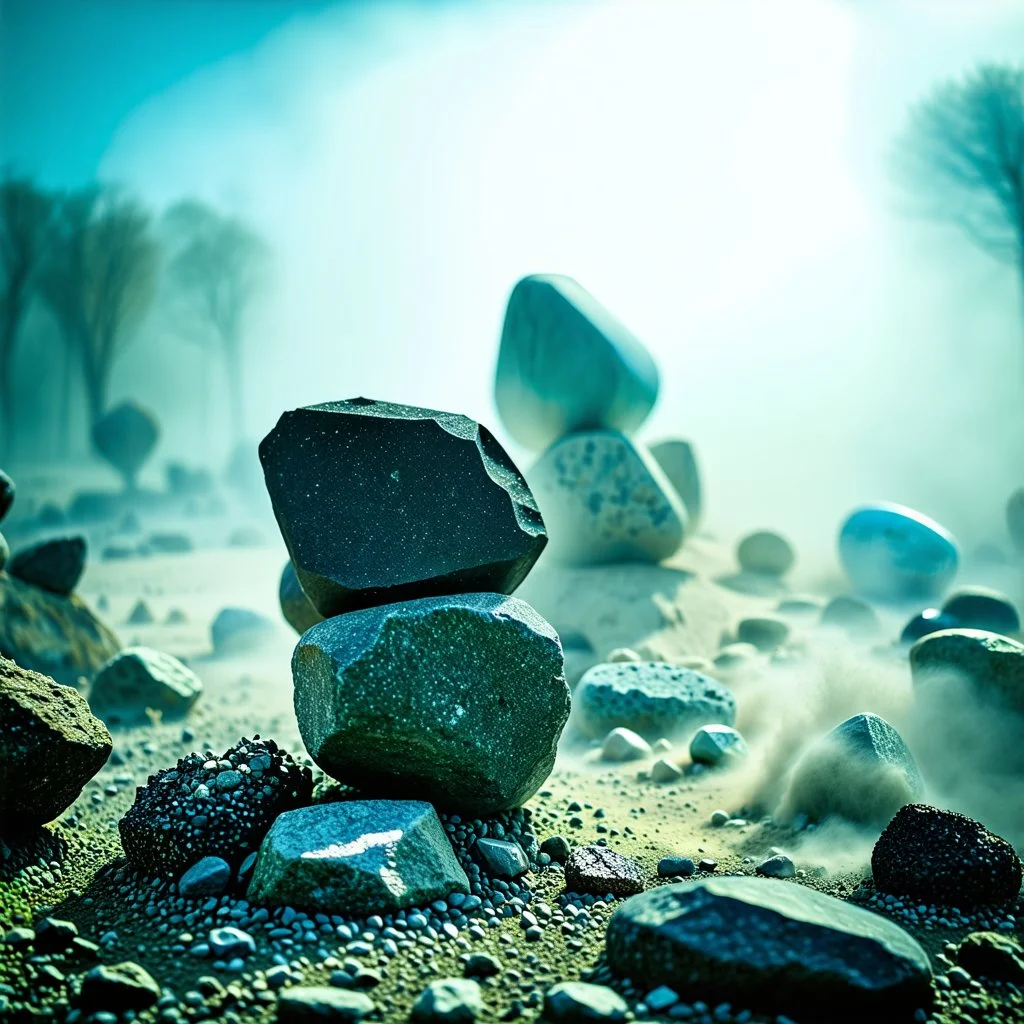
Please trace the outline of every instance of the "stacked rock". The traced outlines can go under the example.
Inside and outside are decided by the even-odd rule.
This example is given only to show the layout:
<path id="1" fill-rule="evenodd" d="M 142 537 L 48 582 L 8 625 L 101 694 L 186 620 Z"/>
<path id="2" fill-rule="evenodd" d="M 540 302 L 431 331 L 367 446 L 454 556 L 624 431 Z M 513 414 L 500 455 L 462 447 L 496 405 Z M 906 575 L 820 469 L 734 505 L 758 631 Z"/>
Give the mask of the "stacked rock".
<path id="1" fill-rule="evenodd" d="M 300 733 L 312 758 L 327 774 L 375 799 L 364 814 L 351 805 L 351 828 L 372 817 L 382 860 L 399 872 L 410 830 L 438 831 L 421 802 L 479 817 L 517 807 L 537 790 L 553 767 L 557 742 L 570 708 L 561 645 L 556 632 L 532 607 L 510 595 L 530 570 L 548 539 L 533 495 L 513 462 L 488 430 L 465 416 L 359 398 L 286 412 L 259 447 L 267 486 L 299 586 L 319 621 L 303 634 L 293 655 L 294 702 Z M 254 895 L 265 902 L 294 887 L 275 877 L 289 861 L 294 837 L 331 832 L 304 818 L 296 831 L 285 824 L 265 842 L 254 872 Z M 351 886 L 340 879 L 363 867 L 348 863 L 366 844 L 336 842 L 304 856 L 339 881 L 319 885 L 323 900 L 349 904 Z M 454 876 L 448 864 L 416 867 L 442 887 Z M 409 846 L 440 858 L 438 844 L 415 841 Z M 307 809 L 305 816 L 339 815 L 326 806 Z M 419 884 L 410 877 L 401 891 L 412 900 Z"/>
<path id="2" fill-rule="evenodd" d="M 551 537 L 551 555 L 564 562 L 582 564 L 623 561 L 659 561 L 675 553 L 700 509 L 700 484 L 692 449 L 684 442 L 664 442 L 652 452 L 630 437 L 652 410 L 658 391 L 658 371 L 650 355 L 638 339 L 575 281 L 562 275 L 532 275 L 519 281 L 509 297 L 496 372 L 495 398 L 504 426 L 518 443 L 543 453 L 530 474 Z"/>

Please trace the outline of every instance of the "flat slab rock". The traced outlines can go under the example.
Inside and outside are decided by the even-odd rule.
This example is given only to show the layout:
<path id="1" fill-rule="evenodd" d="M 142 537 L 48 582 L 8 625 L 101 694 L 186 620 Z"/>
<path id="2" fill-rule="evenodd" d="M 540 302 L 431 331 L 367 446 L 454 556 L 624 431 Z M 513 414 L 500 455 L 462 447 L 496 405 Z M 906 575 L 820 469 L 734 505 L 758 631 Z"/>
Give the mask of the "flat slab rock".
<path id="1" fill-rule="evenodd" d="M 661 886 L 626 901 L 612 916 L 607 931 L 607 960 L 615 973 L 652 986 L 665 984 L 685 997 L 689 993 L 709 1003 L 720 1000 L 757 1011 L 781 1013 L 802 1020 L 864 1019 L 862 1015 L 878 1013 L 885 1020 L 911 1019 L 915 1010 L 931 1006 L 930 970 L 927 954 L 908 933 L 888 919 L 809 888 L 777 879 L 732 876 Z"/>
<path id="2" fill-rule="evenodd" d="M 704 674 L 665 662 L 621 662 L 597 665 L 583 675 L 574 693 L 574 723 L 584 734 L 593 738 L 602 738 L 614 728 L 625 727 L 652 741 L 711 723 L 733 725 L 736 713 L 735 698 L 724 685 Z"/>
<path id="3" fill-rule="evenodd" d="M 549 531 L 551 556 L 562 563 L 577 565 L 638 561 L 656 563 L 672 555 L 682 544 L 689 520 L 683 502 L 651 454 L 623 434 L 611 431 L 592 431 L 565 436 L 545 452 L 528 474 Z"/>
<path id="4" fill-rule="evenodd" d="M 20 826 L 38 826 L 54 820 L 75 801 L 85 785 L 105 764 L 112 750 L 112 738 L 103 723 L 92 714 L 84 698 L 75 690 L 38 673 L 28 671 L 5 659 L 0 660 L 0 821 Z"/>
<path id="5" fill-rule="evenodd" d="M 604 896 L 610 894 L 619 898 L 642 892 L 644 888 L 644 871 L 637 862 L 603 846 L 597 844 L 578 847 L 571 852 L 565 863 L 565 885 L 566 891 Z"/>
<path id="6" fill-rule="evenodd" d="M 122 647 L 113 632 L 101 622 L 77 595 L 59 596 L 0 571 L 0 654 L 15 661 L 24 668 L 50 676 L 58 682 L 70 686 L 80 686 Z"/>
<path id="7" fill-rule="evenodd" d="M 331 776 L 374 795 L 422 798 L 450 809 L 482 815 L 519 806 L 538 789 L 553 767 L 557 742 L 569 710 L 569 691 L 564 677 L 561 647 L 554 629 L 528 605 L 514 597 L 485 593 L 423 599 L 371 608 L 326 620 L 303 635 L 293 655 L 294 701 L 300 732 L 309 755 Z"/>
<path id="8" fill-rule="evenodd" d="M 659 382 L 657 368 L 646 348 L 620 321 L 574 280 L 564 275 L 530 275 L 518 281 L 509 298 L 501 338 L 495 384 L 495 402 L 505 427 L 520 444 L 538 451 L 568 433 L 605 427 L 628 433 L 640 426 L 651 411 L 657 397 Z"/>
<path id="9" fill-rule="evenodd" d="M 260 456 L 275 514 L 303 591 L 323 617 L 363 608 L 436 595 L 476 592 L 511 593 L 525 577 L 546 544 L 546 531 L 532 494 L 512 460 L 488 430 L 467 416 L 359 398 L 287 411 L 260 445 Z"/>
<path id="10" fill-rule="evenodd" d="M 286 812 L 277 818 L 260 847 L 248 893 L 251 904 L 302 907 L 329 913 L 384 913 L 445 898 L 453 892 L 469 893 L 469 880 L 459 864 L 434 808 L 426 802 L 372 800 L 328 803 Z"/>

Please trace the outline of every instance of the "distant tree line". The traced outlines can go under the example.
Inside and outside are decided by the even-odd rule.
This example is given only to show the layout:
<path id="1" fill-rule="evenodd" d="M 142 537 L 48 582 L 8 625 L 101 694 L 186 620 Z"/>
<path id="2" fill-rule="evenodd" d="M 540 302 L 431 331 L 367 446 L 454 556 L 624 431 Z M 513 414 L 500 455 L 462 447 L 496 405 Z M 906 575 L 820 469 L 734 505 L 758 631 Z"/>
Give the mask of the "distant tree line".
<path id="1" fill-rule="evenodd" d="M 76 385 L 84 396 L 89 434 L 107 411 L 113 367 L 151 313 L 158 295 L 176 334 L 216 350 L 223 361 L 228 384 L 231 430 L 235 445 L 244 441 L 244 348 L 246 315 L 266 272 L 268 246 L 248 224 L 196 200 L 181 201 L 158 217 L 121 189 L 98 185 L 71 191 L 49 191 L 9 171 L 0 176 L 0 459 L 8 460 L 18 452 L 19 430 L 25 415 L 15 381 L 15 358 L 20 346 L 33 344 L 24 328 L 30 311 L 37 308 L 52 320 L 61 342 L 60 366 L 50 366 L 38 359 L 39 372 L 60 377 L 60 408 L 66 418 Z"/>

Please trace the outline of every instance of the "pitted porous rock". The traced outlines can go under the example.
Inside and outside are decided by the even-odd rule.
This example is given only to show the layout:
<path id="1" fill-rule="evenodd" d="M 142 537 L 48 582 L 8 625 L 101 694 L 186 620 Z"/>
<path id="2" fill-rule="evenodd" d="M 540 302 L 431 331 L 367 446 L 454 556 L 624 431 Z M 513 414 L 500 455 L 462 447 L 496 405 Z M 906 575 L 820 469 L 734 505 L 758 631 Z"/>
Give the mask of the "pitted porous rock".
<path id="1" fill-rule="evenodd" d="M 590 737 L 601 738 L 616 727 L 629 728 L 649 740 L 675 735 L 711 723 L 733 725 L 737 709 L 732 693 L 718 681 L 699 672 L 664 662 L 623 662 L 597 665 L 583 676 L 574 693 L 574 720 L 581 731 Z"/>
<path id="2" fill-rule="evenodd" d="M 309 804 L 312 794 L 312 774 L 272 741 L 255 737 L 251 740 L 242 739 L 220 758 L 194 752 L 179 760 L 174 768 L 161 770 L 138 789 L 135 802 L 118 824 L 121 840 L 129 864 L 147 874 L 178 874 L 205 856 L 218 856 L 235 866 L 257 848 L 279 813 Z"/>
<path id="3" fill-rule="evenodd" d="M 1021 888 L 1022 866 L 1013 846 L 1004 839 L 992 833 L 979 822 L 961 814 L 921 804 L 909 804 L 898 811 L 876 842 L 871 861 L 875 885 L 880 891 L 949 906 L 966 907 L 1004 903 L 1016 898 Z"/>

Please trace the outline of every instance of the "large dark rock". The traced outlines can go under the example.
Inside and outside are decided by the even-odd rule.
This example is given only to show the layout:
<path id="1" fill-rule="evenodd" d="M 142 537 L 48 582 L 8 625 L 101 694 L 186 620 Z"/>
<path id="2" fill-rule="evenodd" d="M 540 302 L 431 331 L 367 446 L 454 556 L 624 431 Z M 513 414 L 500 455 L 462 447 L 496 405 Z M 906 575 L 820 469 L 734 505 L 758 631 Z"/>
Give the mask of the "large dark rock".
<path id="1" fill-rule="evenodd" d="M 55 819 L 77 799 L 83 787 L 105 764 L 112 750 L 111 736 L 101 721 L 92 715 L 84 698 L 74 690 L 38 673 L 25 670 L 5 659 L 0 659 L 0 826 L 37 826 Z"/>
<path id="2" fill-rule="evenodd" d="M 961 814 L 920 804 L 911 804 L 900 809 L 878 839 L 872 852 L 872 871 L 876 887 L 881 891 L 941 905 L 968 908 L 980 905 L 1005 903 L 1017 898 L 1023 877 L 1021 863 L 1012 844 L 988 831 L 980 822 Z"/>
<path id="3" fill-rule="evenodd" d="M 105 1011 L 117 1014 L 126 1011 L 141 1011 L 153 1006 L 160 997 L 160 987 L 153 977 L 141 966 L 130 960 L 120 963 L 96 966 L 86 973 L 74 1001 L 79 1008 L 86 1011 Z"/>
<path id="4" fill-rule="evenodd" d="M 662 737 L 670 737 L 709 723 L 732 725 L 736 714 L 735 699 L 729 690 L 719 682 L 701 673 L 665 662 L 619 662 L 598 665 L 586 672 L 574 692 L 574 722 L 583 733 L 593 738 L 602 738 L 615 727 L 626 727 L 653 741 Z"/>
<path id="5" fill-rule="evenodd" d="M 534 793 L 553 768 L 557 741 L 569 711 L 569 691 L 564 677 L 561 647 L 554 629 L 527 604 L 511 596 L 482 593 L 424 599 L 372 608 L 325 620 L 304 634 L 293 655 L 296 716 L 305 746 L 318 765 L 339 781 L 357 784 L 366 794 L 425 799 L 447 808 L 482 815 L 517 806 Z"/>
<path id="6" fill-rule="evenodd" d="M 27 669 L 51 676 L 58 682 L 70 686 L 79 686 L 121 648 L 117 638 L 76 595 L 59 596 L 0 572 L 0 653 Z"/>
<path id="7" fill-rule="evenodd" d="M 13 504 L 15 498 L 16 490 L 14 482 L 3 470 L 0 470 L 0 522 L 5 518 Z"/>
<path id="8" fill-rule="evenodd" d="M 812 889 L 777 879 L 731 876 L 661 886 L 627 900 L 612 916 L 607 930 L 607 958 L 614 972 L 650 986 L 665 984 L 684 997 L 690 995 L 710 1003 L 724 1001 L 756 1011 L 782 1014 L 802 1020 L 910 1020 L 915 1010 L 931 1004 L 929 957 L 905 930 L 885 918 Z"/>
<path id="9" fill-rule="evenodd" d="M 67 596 L 75 589 L 84 570 L 87 550 L 85 538 L 79 535 L 41 541 L 17 551 L 10 560 L 6 568 L 9 574 L 57 595 Z"/>
<path id="10" fill-rule="evenodd" d="M 815 821 L 834 815 L 858 823 L 881 826 L 902 806 L 922 796 L 923 784 L 915 759 L 898 731 L 884 719 L 872 713 L 862 713 L 845 720 L 810 747 L 794 769 L 789 796 L 790 810 L 802 812 Z"/>
<path id="11" fill-rule="evenodd" d="M 506 429 L 521 445 L 541 450 L 567 434 L 592 429 L 610 429 L 630 433 L 644 421 L 654 405 L 658 391 L 658 371 L 647 349 L 631 332 L 577 282 L 561 274 L 530 275 L 518 281 L 509 298 L 500 344 L 495 385 L 495 402 Z"/>
<path id="12" fill-rule="evenodd" d="M 297 633 L 301 634 L 324 619 L 302 589 L 290 559 L 283 568 L 279 585 L 279 599 L 282 615 Z"/>
<path id="13" fill-rule="evenodd" d="M 97 450 L 123 477 L 127 488 L 135 488 L 137 474 L 151 454 L 159 437 L 159 427 L 154 415 L 131 400 L 122 403 L 103 416 L 93 427 L 92 434 L 93 443 Z"/>
<path id="14" fill-rule="evenodd" d="M 177 875 L 205 856 L 218 856 L 235 866 L 258 847 L 278 814 L 310 803 L 313 783 L 309 769 L 298 764 L 272 741 L 256 738 L 240 741 L 220 758 L 193 752 L 178 761 L 175 767 L 158 772 L 137 790 L 135 802 L 118 824 L 125 855 L 131 865 L 149 874 Z"/>
<path id="15" fill-rule="evenodd" d="M 546 543 L 544 526 L 531 492 L 515 465 L 489 431 L 465 416 L 358 398 L 285 412 L 259 449 L 274 510 L 303 590 L 324 617 L 366 607 L 424 597 L 477 591 L 511 593 L 525 577 Z"/>
<path id="16" fill-rule="evenodd" d="M 376 913 L 387 913 L 415 905 L 425 905 L 456 892 L 469 893 L 469 883 L 433 806 L 417 801 L 360 800 L 321 804 L 280 814 L 262 843 L 248 891 L 251 904 L 301 907 L 327 913 L 350 913 L 361 917 Z"/>

